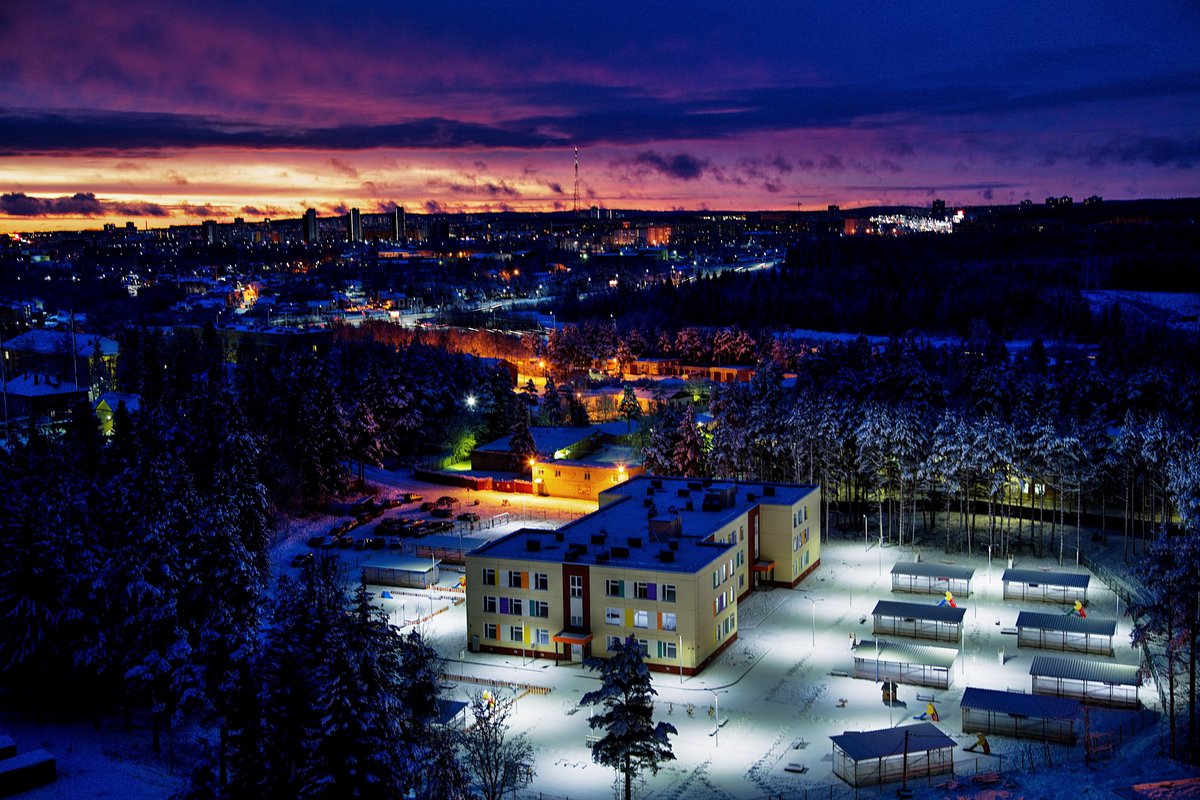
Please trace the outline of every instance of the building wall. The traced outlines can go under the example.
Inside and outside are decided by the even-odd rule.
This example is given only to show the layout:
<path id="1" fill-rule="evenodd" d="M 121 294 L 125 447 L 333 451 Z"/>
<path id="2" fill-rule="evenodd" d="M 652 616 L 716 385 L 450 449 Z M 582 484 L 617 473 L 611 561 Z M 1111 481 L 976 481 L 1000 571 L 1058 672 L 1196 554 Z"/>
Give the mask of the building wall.
<path id="1" fill-rule="evenodd" d="M 792 507 L 769 505 L 760 505 L 761 527 L 760 545 L 762 549 L 760 559 L 776 561 L 773 582 L 778 585 L 793 586 L 820 562 L 820 490 L 813 492 Z"/>
<path id="2" fill-rule="evenodd" d="M 625 466 L 601 464 L 584 464 L 561 462 L 538 462 L 533 469 L 535 492 L 555 497 L 583 498 L 596 500 L 600 492 L 613 487 L 635 475 L 644 474 L 644 469 L 639 465 Z"/>
<path id="3" fill-rule="evenodd" d="M 473 647 L 477 636 L 480 649 L 486 651 L 527 654 L 533 656 L 556 658 L 561 656 L 562 646 L 554 643 L 551 637 L 565 627 L 563 565 L 550 562 L 488 558 L 468 554 L 466 558 L 467 590 L 467 641 Z M 546 603 L 547 617 L 533 616 L 531 604 L 535 601 Z M 483 573 L 485 569 L 494 570 L 495 584 L 485 583 Z M 509 573 L 519 574 L 519 586 L 509 586 Z M 513 638 L 510 628 L 515 625 L 521 626 L 521 638 Z M 538 574 L 545 576 L 545 589 L 538 589 Z M 546 632 L 544 642 L 538 642 L 538 630 Z M 520 601 L 520 613 L 515 613 L 513 601 Z M 489 625 L 495 625 L 493 637 Z"/>

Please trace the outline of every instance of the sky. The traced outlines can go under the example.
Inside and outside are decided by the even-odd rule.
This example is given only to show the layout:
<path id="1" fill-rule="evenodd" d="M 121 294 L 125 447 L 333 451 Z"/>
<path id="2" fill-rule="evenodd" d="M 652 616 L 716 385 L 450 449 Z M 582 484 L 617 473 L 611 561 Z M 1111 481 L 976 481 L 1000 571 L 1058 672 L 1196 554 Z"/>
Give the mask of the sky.
<path id="1" fill-rule="evenodd" d="M 177 0 L 47 0 L 38 3 L 0 2 L 0 231 L 99 227 L 104 221 L 154 226 L 199 221 L 298 217 L 307 206 L 329 216 L 357 206 L 365 213 L 403 206 L 411 212 L 573 209 L 574 151 L 578 147 L 580 207 L 733 210 L 823 208 L 827 205 L 927 204 L 937 196 L 952 205 L 1006 204 L 1053 195 L 1114 199 L 1200 195 L 1200 6 L 1192 0 L 1128 2 L 771 2 L 572 2 L 444 0 L 440 3 Z"/>

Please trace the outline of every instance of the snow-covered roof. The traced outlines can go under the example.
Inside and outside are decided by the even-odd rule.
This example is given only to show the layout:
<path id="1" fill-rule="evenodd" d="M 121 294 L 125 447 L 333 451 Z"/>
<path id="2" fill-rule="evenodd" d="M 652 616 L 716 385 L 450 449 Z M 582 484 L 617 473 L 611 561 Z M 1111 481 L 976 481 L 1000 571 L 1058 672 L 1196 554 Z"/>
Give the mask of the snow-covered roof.
<path id="1" fill-rule="evenodd" d="M 4 349 L 20 352 L 47 355 L 57 355 L 70 354 L 73 340 L 76 354 L 85 357 L 91 357 L 98 341 L 103 356 L 114 356 L 118 354 L 119 347 L 116 341 L 96 334 L 75 333 L 42 329 L 32 329 L 2 343 Z"/>
<path id="2" fill-rule="evenodd" d="M 557 451 L 567 449 L 596 433 L 596 429 L 591 427 L 539 426 L 531 426 L 530 430 L 537 452 L 548 457 Z M 480 446 L 475 449 L 485 452 L 510 452 L 511 434 Z"/>
<path id="3" fill-rule="evenodd" d="M 21 397 L 48 396 L 77 393 L 82 391 L 76 384 L 39 374 L 24 374 L 8 381 L 5 385 L 5 390 L 8 394 Z"/>
<path id="4" fill-rule="evenodd" d="M 1018 614 L 1016 627 L 1105 636 L 1114 636 L 1116 631 L 1116 620 L 1111 618 L 1079 617 L 1072 614 L 1055 614 L 1023 611 Z"/>
<path id="5" fill-rule="evenodd" d="M 1141 686 L 1141 670 L 1138 666 L 1099 661 L 1077 657 L 1035 656 L 1029 670 L 1030 675 L 1093 682 L 1100 682 L 1116 685 Z"/>
<path id="6" fill-rule="evenodd" d="M 863 640 L 858 644 L 854 656 L 856 660 L 873 661 L 878 651 L 878 661 L 883 662 L 923 665 L 951 669 L 958 654 L 958 649 L 879 641 L 877 652 L 875 640 Z"/>
<path id="7" fill-rule="evenodd" d="M 957 747 L 957 742 L 931 723 L 923 722 L 917 724 L 860 732 L 848 732 L 830 737 L 836 747 L 846 753 L 849 758 L 856 761 L 902 755 L 906 752 L 910 754 L 933 750 Z"/>
<path id="8" fill-rule="evenodd" d="M 960 704 L 960 708 L 995 712 L 1018 716 L 1049 719 L 1073 719 L 1078 715 L 1080 704 L 1074 699 L 971 687 L 966 687 Z"/>
<path id="9" fill-rule="evenodd" d="M 1002 577 L 1003 582 L 1009 582 L 1046 585 L 1086 589 L 1090 581 L 1090 575 L 1083 573 L 1076 573 L 1057 571 L 1025 569 L 1006 569 Z"/>
<path id="10" fill-rule="evenodd" d="M 393 570 L 423 573 L 428 572 L 434 568 L 438 562 L 428 558 L 419 558 L 411 556 L 380 556 L 362 564 L 363 569 L 372 569 Z"/>
<path id="11" fill-rule="evenodd" d="M 111 391 L 102 392 L 93 405 L 93 409 L 98 408 L 101 403 L 106 405 L 111 409 L 115 411 L 121 403 L 125 404 L 127 411 L 132 412 L 138 411 L 140 407 L 140 395 L 133 393 L 126 393 Z"/>
<path id="12" fill-rule="evenodd" d="M 874 616 L 881 616 L 909 618 L 940 622 L 955 623 L 961 623 L 965 614 L 965 609 L 952 607 L 948 605 L 942 606 L 931 604 L 882 600 L 877 602 L 872 614 Z"/>
<path id="13" fill-rule="evenodd" d="M 908 575 L 920 577 L 943 578 L 958 580 L 971 580 L 975 572 L 974 568 L 928 562 L 898 562 L 892 567 L 891 574 L 896 575 Z"/>

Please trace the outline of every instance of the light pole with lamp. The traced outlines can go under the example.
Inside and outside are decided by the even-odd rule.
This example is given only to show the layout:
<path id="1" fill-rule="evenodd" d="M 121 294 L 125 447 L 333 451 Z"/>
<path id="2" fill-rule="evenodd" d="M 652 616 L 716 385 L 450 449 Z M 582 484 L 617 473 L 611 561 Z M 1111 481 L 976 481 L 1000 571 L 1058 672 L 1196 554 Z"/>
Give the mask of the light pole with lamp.
<path id="1" fill-rule="evenodd" d="M 682 635 L 677 632 L 678 644 L 679 674 L 681 686 L 684 681 L 683 652 Z"/>
<path id="2" fill-rule="evenodd" d="M 868 551 L 868 524 L 867 515 L 863 513 L 864 531 L 864 552 Z"/>
<path id="3" fill-rule="evenodd" d="M 713 734 L 715 746 L 719 748 L 719 732 L 720 728 L 719 709 L 719 695 L 717 691 L 712 689 L 707 690 L 714 695 L 714 719 L 715 725 Z"/>
<path id="4" fill-rule="evenodd" d="M 815 599 L 804 594 L 804 599 L 809 600 L 812 612 L 812 643 L 815 648 L 815 606 L 817 602 L 822 602 L 825 598 Z"/>

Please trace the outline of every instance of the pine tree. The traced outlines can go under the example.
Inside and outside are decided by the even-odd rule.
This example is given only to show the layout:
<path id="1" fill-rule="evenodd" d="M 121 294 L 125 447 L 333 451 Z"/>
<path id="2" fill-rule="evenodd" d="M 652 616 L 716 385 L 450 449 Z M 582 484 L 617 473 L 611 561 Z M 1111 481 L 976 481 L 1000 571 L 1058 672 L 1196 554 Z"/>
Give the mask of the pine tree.
<path id="1" fill-rule="evenodd" d="M 625 384 L 624 391 L 618 409 L 619 415 L 627 421 L 627 432 L 631 427 L 632 421 L 640 418 L 642 414 L 640 405 L 635 394 L 632 384 Z"/>
<path id="2" fill-rule="evenodd" d="M 530 416 L 527 408 L 519 410 L 516 422 L 513 427 L 510 439 L 509 448 L 515 468 L 520 471 L 530 467 L 530 461 L 536 457 L 537 453 L 536 445 L 530 429 Z"/>
<path id="3" fill-rule="evenodd" d="M 694 478 L 705 476 L 705 445 L 696 421 L 693 406 L 689 403 L 685 408 L 676 431 L 676 439 L 671 456 L 675 474 L 684 477 Z"/>
<path id="4" fill-rule="evenodd" d="M 600 704 L 604 710 L 588 719 L 591 729 L 604 729 L 605 735 L 592 747 L 592 758 L 597 763 L 617 769 L 624 778 L 624 800 L 631 800 L 633 778 L 648 768 L 655 775 L 662 762 L 675 760 L 668 737 L 679 733 L 670 723 L 653 722 L 653 696 L 657 694 L 653 687 L 638 643 L 631 635 L 619 645 L 608 659 L 589 659 L 588 668 L 601 672 L 602 688 L 586 693 L 579 701 L 580 708 Z"/>
<path id="5" fill-rule="evenodd" d="M 543 425 L 554 426 L 560 425 L 564 422 L 562 399 L 551 375 L 547 375 L 542 397 L 541 421 Z"/>

